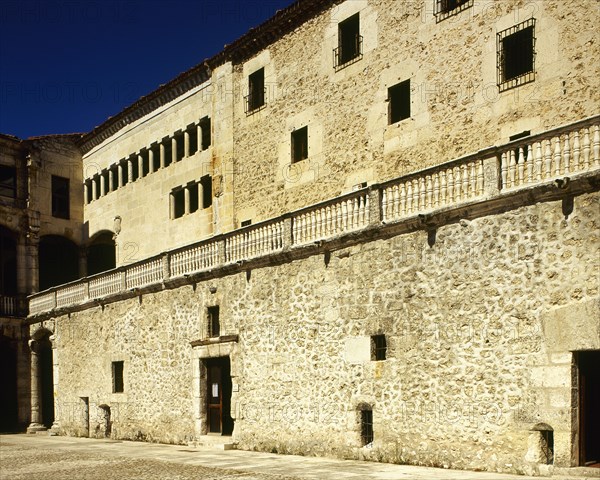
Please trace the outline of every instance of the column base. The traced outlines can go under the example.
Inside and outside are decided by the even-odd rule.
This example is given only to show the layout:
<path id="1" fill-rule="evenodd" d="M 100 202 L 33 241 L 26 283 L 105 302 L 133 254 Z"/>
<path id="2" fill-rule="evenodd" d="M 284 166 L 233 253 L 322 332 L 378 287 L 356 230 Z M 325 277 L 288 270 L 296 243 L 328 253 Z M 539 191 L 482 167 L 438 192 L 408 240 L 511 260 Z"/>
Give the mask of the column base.
<path id="1" fill-rule="evenodd" d="M 34 434 L 38 432 L 48 431 L 47 430 L 47 429 L 44 425 L 37 423 L 32 423 L 28 426 L 27 430 L 27 434 Z"/>
<path id="2" fill-rule="evenodd" d="M 50 436 L 58 436 L 60 432 L 60 427 L 59 423 L 55 421 L 51 427 L 49 431 Z"/>

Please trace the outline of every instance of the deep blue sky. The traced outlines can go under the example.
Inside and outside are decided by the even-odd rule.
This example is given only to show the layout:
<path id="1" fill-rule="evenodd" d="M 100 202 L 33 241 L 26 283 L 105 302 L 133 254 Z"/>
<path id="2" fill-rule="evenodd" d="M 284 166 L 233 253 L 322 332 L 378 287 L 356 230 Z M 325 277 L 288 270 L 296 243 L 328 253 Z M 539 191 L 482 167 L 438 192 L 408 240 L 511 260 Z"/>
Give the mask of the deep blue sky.
<path id="1" fill-rule="evenodd" d="M 272 16 L 276 11 L 291 4 L 291 0 L 2 0 L 0 7 L 0 132 L 24 138 L 46 134 L 87 132 L 124 108 L 186 70 L 219 52 L 225 44 L 231 43 L 243 34 Z"/>

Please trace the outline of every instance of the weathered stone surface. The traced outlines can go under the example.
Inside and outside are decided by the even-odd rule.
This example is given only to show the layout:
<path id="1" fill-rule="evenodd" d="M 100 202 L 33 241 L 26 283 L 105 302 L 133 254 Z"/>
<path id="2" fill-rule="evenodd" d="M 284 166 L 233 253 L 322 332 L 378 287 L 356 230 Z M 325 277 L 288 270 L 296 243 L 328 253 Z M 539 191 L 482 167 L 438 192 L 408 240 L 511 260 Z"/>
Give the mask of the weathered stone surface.
<path id="1" fill-rule="evenodd" d="M 545 319 L 555 311 L 585 312 L 597 300 L 599 241 L 592 233 L 600 202 L 598 193 L 576 197 L 574 212 L 565 220 L 560 202 L 539 203 L 503 213 L 438 227 L 435 245 L 429 247 L 426 232 L 416 232 L 333 251 L 327 265 L 321 255 L 224 277 L 190 286 L 150 294 L 54 319 L 60 381 L 57 393 L 58 416 L 63 433 L 82 435 L 81 396 L 90 398 L 91 433 L 103 434 L 100 404 L 111 406 L 112 437 L 176 443 L 187 443 L 205 432 L 204 380 L 198 369 L 201 357 L 231 355 L 233 391 L 231 413 L 235 420 L 234 438 L 241 448 L 461 468 L 519 472 L 536 472 L 536 452 L 530 429 L 543 422 L 555 429 L 556 461 L 567 465 L 571 455 L 570 376 L 569 351 L 560 349 Z M 206 337 L 205 307 L 218 304 L 221 310 L 221 335 L 239 335 L 239 343 L 191 347 L 189 342 Z M 363 404 L 372 406 L 375 440 L 371 447 L 361 447 L 359 410 Z M 365 350 L 369 335 L 384 333 L 388 340 L 387 360 L 373 363 Z M 115 395 L 111 389 L 111 361 L 125 361 L 125 392 Z M 581 338 L 578 348 L 588 345 L 588 338 Z"/>

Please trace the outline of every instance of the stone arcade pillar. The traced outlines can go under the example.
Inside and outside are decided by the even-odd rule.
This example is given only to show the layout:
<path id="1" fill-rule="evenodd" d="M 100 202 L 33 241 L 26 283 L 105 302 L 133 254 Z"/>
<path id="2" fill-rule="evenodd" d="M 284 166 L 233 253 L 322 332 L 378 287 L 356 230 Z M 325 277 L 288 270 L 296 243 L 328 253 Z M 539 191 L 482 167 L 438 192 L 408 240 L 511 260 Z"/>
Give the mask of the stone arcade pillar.
<path id="1" fill-rule="evenodd" d="M 190 198 L 190 190 L 188 185 L 184 189 L 184 195 L 185 215 L 190 214 L 191 207 Z"/>
<path id="2" fill-rule="evenodd" d="M 57 404 L 57 398 L 56 394 L 58 387 L 58 363 L 57 348 L 56 335 L 51 335 L 49 339 L 51 343 L 52 355 L 52 361 L 53 383 L 52 387 L 53 389 L 54 418 L 53 423 L 50 429 L 50 435 L 58 435 L 60 428 L 60 421 L 59 416 L 60 410 Z"/>
<path id="3" fill-rule="evenodd" d="M 39 431 L 45 431 L 47 430 L 42 423 L 41 398 L 41 376 L 39 354 L 39 343 L 33 339 L 28 342 L 30 348 L 31 356 L 31 423 L 27 429 L 27 433 L 33 434 Z"/>

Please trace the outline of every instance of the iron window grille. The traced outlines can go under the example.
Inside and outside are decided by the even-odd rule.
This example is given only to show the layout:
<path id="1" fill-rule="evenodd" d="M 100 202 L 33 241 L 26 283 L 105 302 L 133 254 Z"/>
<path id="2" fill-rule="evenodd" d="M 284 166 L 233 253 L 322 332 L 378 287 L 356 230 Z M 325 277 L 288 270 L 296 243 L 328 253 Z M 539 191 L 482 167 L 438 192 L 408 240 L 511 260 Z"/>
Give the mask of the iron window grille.
<path id="1" fill-rule="evenodd" d="M 371 337 L 372 343 L 372 354 L 371 356 L 372 360 L 379 361 L 386 359 L 387 351 L 387 344 L 385 335 L 375 335 Z"/>
<path id="2" fill-rule="evenodd" d="M 541 441 L 542 452 L 544 459 L 545 464 L 551 465 L 554 461 L 554 445 L 553 430 L 541 430 L 542 443 Z"/>
<path id="3" fill-rule="evenodd" d="M 536 42 L 535 31 L 535 18 L 531 19 L 497 33 L 497 82 L 500 92 L 535 81 L 535 46 Z"/>
<path id="4" fill-rule="evenodd" d="M 373 414 L 372 409 L 368 408 L 360 410 L 361 426 L 361 442 L 363 446 L 368 445 L 372 443 L 374 439 L 373 420 Z"/>
<path id="5" fill-rule="evenodd" d="M 333 50 L 334 58 L 334 67 L 336 71 L 341 69 L 358 61 L 363 58 L 363 37 L 360 35 L 356 35 L 353 46 L 349 48 L 342 45 L 339 46 Z"/>
<path id="6" fill-rule="evenodd" d="M 208 337 L 212 338 L 220 336 L 220 311 L 219 306 L 211 306 L 207 308 L 207 317 Z"/>
<path id="7" fill-rule="evenodd" d="M 455 15 L 473 6 L 475 0 L 434 0 L 434 15 L 436 18 L 436 22 L 439 22 L 445 19 Z"/>

